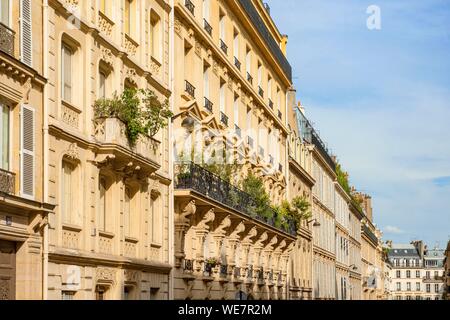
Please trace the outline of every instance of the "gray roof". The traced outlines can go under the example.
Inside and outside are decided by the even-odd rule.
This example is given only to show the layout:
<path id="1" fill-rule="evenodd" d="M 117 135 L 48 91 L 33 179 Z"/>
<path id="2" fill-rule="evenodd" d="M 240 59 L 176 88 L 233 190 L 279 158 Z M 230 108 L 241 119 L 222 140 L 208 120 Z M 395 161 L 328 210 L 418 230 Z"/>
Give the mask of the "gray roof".
<path id="1" fill-rule="evenodd" d="M 440 249 L 432 249 L 434 250 L 430 250 L 426 251 L 425 255 L 425 259 L 443 259 L 445 256 L 445 251 Z"/>
<path id="2" fill-rule="evenodd" d="M 391 248 L 388 253 L 389 258 L 390 257 L 405 257 L 416 258 L 420 258 L 419 253 L 416 248 L 412 245 L 408 244 L 409 245 L 396 245 Z"/>

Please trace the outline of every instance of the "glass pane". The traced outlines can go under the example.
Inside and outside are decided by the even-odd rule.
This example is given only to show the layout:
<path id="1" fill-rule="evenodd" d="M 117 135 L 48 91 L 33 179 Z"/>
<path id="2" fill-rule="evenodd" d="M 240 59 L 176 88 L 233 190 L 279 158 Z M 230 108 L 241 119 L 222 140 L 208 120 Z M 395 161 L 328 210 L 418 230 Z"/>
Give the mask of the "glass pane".
<path id="1" fill-rule="evenodd" d="M 0 152 L 0 157 L 1 155 L 0 164 L 0 168 L 4 170 L 9 170 L 9 108 L 5 106 L 0 106 L 1 112 L 0 116 L 2 128 L 1 126 Z"/>
<path id="2" fill-rule="evenodd" d="M 105 98 L 106 96 L 106 77 L 104 73 L 102 72 L 100 72 L 99 77 L 99 97 L 101 98 Z"/>
<path id="3" fill-rule="evenodd" d="M 0 6 L 0 22 L 9 27 L 9 0 L 0 0 L 1 1 Z"/>
<path id="4" fill-rule="evenodd" d="M 102 231 L 106 231 L 106 182 L 105 180 L 102 176 L 99 181 L 99 226 Z"/>

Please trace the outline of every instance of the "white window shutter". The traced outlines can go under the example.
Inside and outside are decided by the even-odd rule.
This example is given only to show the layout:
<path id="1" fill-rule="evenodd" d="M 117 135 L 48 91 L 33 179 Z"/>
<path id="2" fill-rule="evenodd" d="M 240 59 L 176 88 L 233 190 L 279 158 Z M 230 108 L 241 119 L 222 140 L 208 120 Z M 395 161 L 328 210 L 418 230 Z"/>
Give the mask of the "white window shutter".
<path id="1" fill-rule="evenodd" d="M 22 62 L 31 67 L 32 65 L 32 27 L 31 0 L 20 0 L 20 30 L 21 60 Z"/>
<path id="2" fill-rule="evenodd" d="M 21 112 L 21 196 L 28 198 L 33 199 L 35 195 L 35 159 L 35 113 L 34 109 L 28 105 L 23 104 Z"/>

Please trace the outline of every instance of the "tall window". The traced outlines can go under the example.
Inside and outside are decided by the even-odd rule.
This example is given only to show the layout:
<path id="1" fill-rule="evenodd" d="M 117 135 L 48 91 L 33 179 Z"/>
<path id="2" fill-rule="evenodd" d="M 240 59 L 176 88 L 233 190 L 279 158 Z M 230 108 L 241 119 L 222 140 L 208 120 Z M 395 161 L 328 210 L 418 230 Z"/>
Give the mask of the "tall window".
<path id="1" fill-rule="evenodd" d="M 239 34 L 235 29 L 234 34 L 234 42 L 233 40 L 234 56 L 235 58 L 239 59 Z"/>
<path id="2" fill-rule="evenodd" d="M 204 97 L 209 99 L 210 94 L 209 79 L 209 69 L 208 65 L 205 64 L 204 67 L 203 79 L 203 83 Z"/>
<path id="3" fill-rule="evenodd" d="M 210 0 L 203 0 L 203 8 L 202 6 L 203 12 L 203 18 L 207 21 L 209 22 L 210 14 Z"/>
<path id="4" fill-rule="evenodd" d="M 0 22 L 9 27 L 9 19 L 10 7 L 10 3 L 9 5 L 10 0 L 0 0 Z"/>
<path id="5" fill-rule="evenodd" d="M 421 290 L 421 286 L 420 282 L 416 282 L 416 291 L 420 291 Z"/>
<path id="6" fill-rule="evenodd" d="M 251 51 L 247 46 L 246 59 L 246 70 L 251 76 Z"/>
<path id="7" fill-rule="evenodd" d="M 269 75 L 268 80 L 268 87 L 267 89 L 268 97 L 271 101 L 272 99 L 272 79 Z"/>
<path id="8" fill-rule="evenodd" d="M 258 64 L 258 86 L 260 86 L 261 88 L 262 82 L 262 65 L 259 61 Z"/>
<path id="9" fill-rule="evenodd" d="M 397 281 L 396 286 L 397 291 L 401 291 L 401 284 L 402 283 L 398 282 Z"/>
<path id="10" fill-rule="evenodd" d="M 420 270 L 417 270 L 416 273 L 416 278 L 420 278 Z"/>
<path id="11" fill-rule="evenodd" d="M 430 284 L 426 284 L 426 292 L 429 293 L 431 292 L 431 285 Z"/>
<path id="12" fill-rule="evenodd" d="M 224 113 L 225 113 L 226 105 L 225 107 L 226 99 L 226 86 L 225 82 L 222 82 L 220 88 L 220 95 L 219 99 L 220 111 Z"/>
<path id="13" fill-rule="evenodd" d="M 73 51 L 70 47 L 65 44 L 62 44 L 62 53 L 61 55 L 62 59 L 61 69 L 62 91 L 62 99 L 67 102 L 72 102 L 72 71 Z"/>
<path id="14" fill-rule="evenodd" d="M 9 135 L 10 125 L 9 127 L 10 119 L 10 110 L 7 106 L 0 104 L 0 126 L 1 124 L 0 130 L 1 134 L 0 141 L 0 169 L 9 170 L 9 143 L 10 139 Z"/>
<path id="15" fill-rule="evenodd" d="M 126 186 L 124 192 L 124 210 L 123 214 L 124 220 L 124 232 L 125 236 L 131 236 L 131 191 L 130 187 Z"/>
<path id="16" fill-rule="evenodd" d="M 106 98 L 106 74 L 102 71 L 100 71 L 99 74 L 99 98 Z"/>
<path id="17" fill-rule="evenodd" d="M 98 227 L 99 227 L 101 231 L 106 231 L 107 227 L 106 224 L 107 216 L 106 218 L 107 212 L 107 199 L 106 195 L 107 189 L 107 181 L 105 177 L 101 176 L 100 175 L 99 182 L 99 187 L 98 185 L 99 191 L 99 199 L 98 203 L 99 217 L 99 222 Z"/>
<path id="18" fill-rule="evenodd" d="M 131 35 L 131 31 L 132 15 L 132 8 L 133 0 L 125 0 L 125 22 L 124 20 L 125 26 L 124 24 L 125 32 L 126 34 Z"/>
<path id="19" fill-rule="evenodd" d="M 158 60 L 162 60 L 162 52 L 161 29 L 161 20 L 159 16 L 152 10 L 150 14 L 150 48 L 151 56 L 157 59 Z"/>
<path id="20" fill-rule="evenodd" d="M 411 278 L 411 272 L 412 271 L 408 270 L 406 272 L 406 278 Z"/>
<path id="21" fill-rule="evenodd" d="M 73 291 L 63 291 L 62 290 L 61 295 L 62 300 L 74 300 L 75 292 Z"/>
<path id="22" fill-rule="evenodd" d="M 439 293 L 439 284 L 435 284 L 435 293 Z"/>
<path id="23" fill-rule="evenodd" d="M 60 204 L 62 219 L 63 223 L 73 224 L 74 222 L 72 218 L 74 216 L 75 202 L 76 201 L 74 195 L 75 189 L 74 181 L 75 183 L 75 165 L 67 161 L 63 160 L 62 164 L 61 183 L 61 200 Z"/>
<path id="24" fill-rule="evenodd" d="M 226 15 L 221 12 L 220 13 L 219 30 L 220 35 L 220 39 L 225 42 L 226 42 L 226 30 L 225 19 Z"/>
<path id="25" fill-rule="evenodd" d="M 236 126 L 239 126 L 239 96 L 235 95 L 234 100 L 234 122 Z"/>

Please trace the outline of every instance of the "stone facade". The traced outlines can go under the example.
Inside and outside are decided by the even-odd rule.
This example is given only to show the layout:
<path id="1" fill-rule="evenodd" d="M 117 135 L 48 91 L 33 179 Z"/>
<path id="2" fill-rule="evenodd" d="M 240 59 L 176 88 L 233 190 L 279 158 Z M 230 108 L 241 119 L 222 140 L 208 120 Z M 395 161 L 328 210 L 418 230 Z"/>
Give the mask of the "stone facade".
<path id="1" fill-rule="evenodd" d="M 127 8 L 125 1 L 107 1 L 105 7 L 100 7 L 100 1 L 60 1 L 50 0 L 48 8 L 44 6 L 44 71 L 48 80 L 45 101 L 44 115 L 49 121 L 44 124 L 45 156 L 44 182 L 48 201 L 58 205 L 49 216 L 47 267 L 47 299 L 169 299 L 171 260 L 169 240 L 171 236 L 170 220 L 169 129 L 162 130 L 154 137 L 141 136 L 134 146 L 129 143 L 125 133 L 125 125 L 118 119 L 96 119 L 93 106 L 96 99 L 112 97 L 115 92 L 120 93 L 128 86 L 153 90 L 160 101 L 170 97 L 169 68 L 169 4 L 163 1 L 132 1 Z M 152 49 L 152 45 L 161 49 L 157 52 Z"/>

